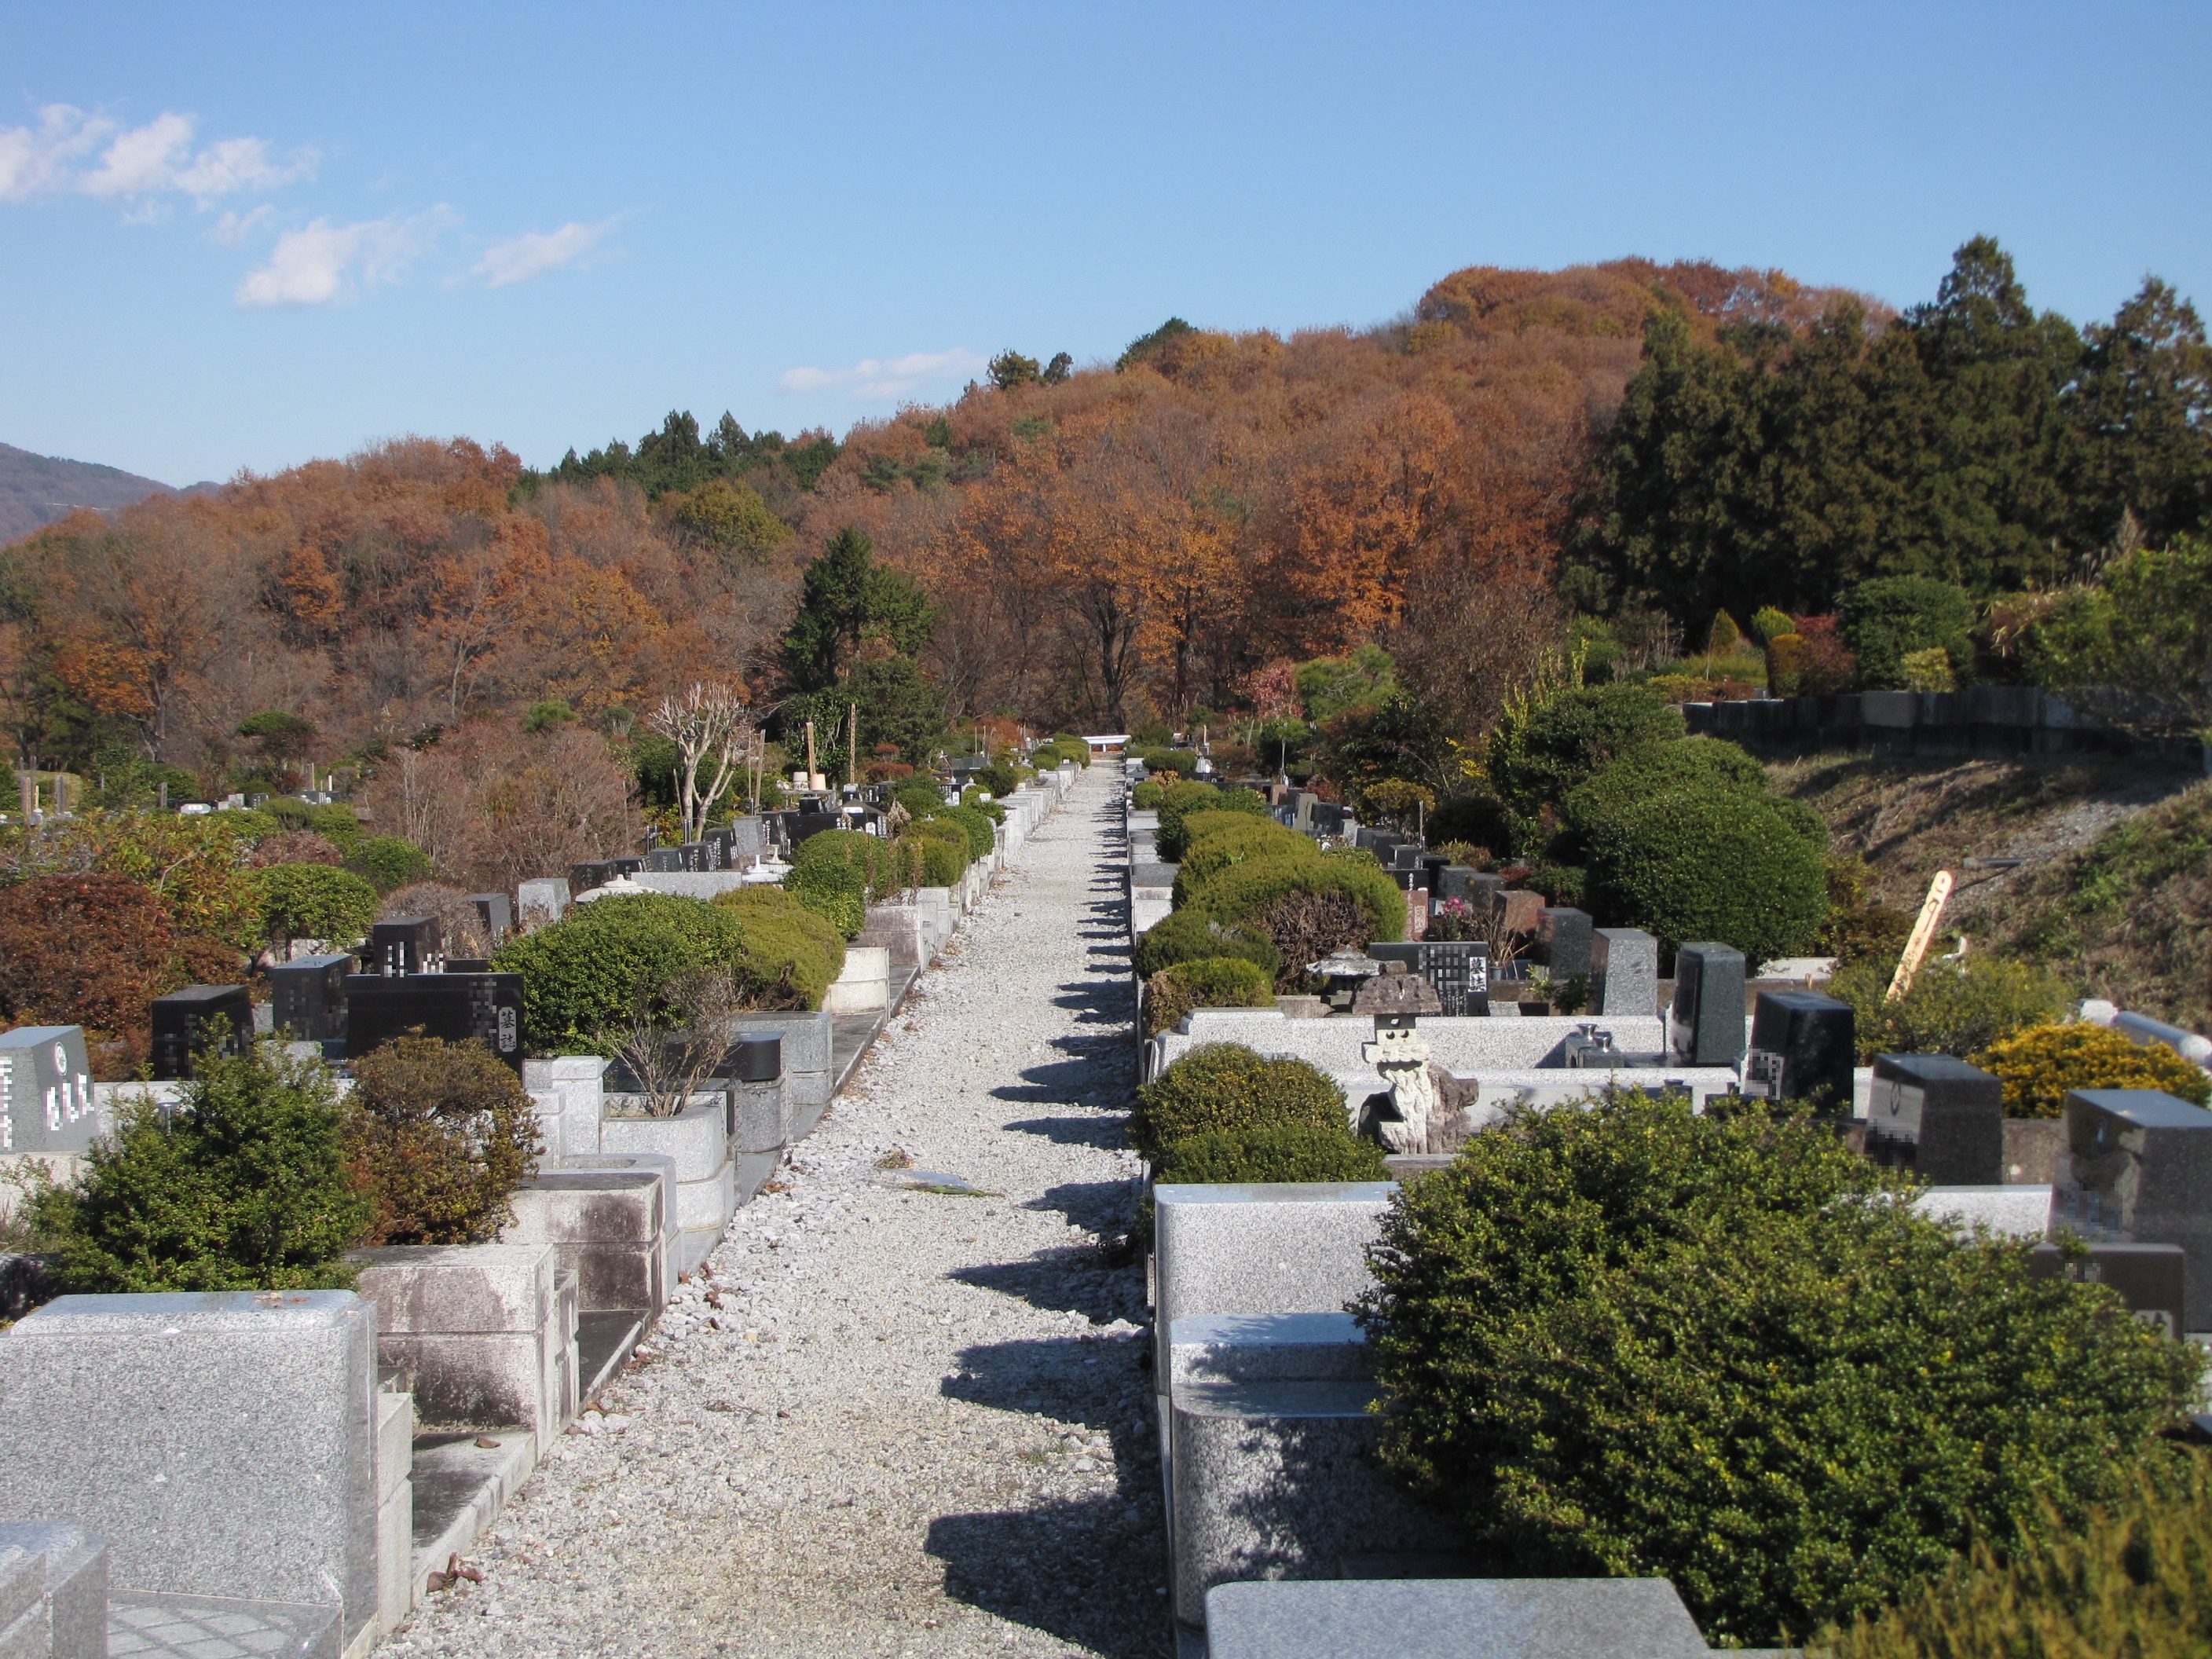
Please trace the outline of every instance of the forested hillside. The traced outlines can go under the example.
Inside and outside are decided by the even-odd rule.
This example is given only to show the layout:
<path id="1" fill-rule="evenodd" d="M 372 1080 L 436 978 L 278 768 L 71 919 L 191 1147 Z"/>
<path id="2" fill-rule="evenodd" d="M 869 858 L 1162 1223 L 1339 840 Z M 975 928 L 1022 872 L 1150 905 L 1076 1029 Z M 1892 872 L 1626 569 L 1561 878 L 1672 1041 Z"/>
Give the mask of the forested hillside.
<path id="1" fill-rule="evenodd" d="M 619 738 L 653 698 L 702 679 L 736 683 L 763 714 L 800 692 L 863 707 L 863 732 L 900 749 L 973 715 L 1091 729 L 1224 723 L 1344 787 L 1400 777 L 1443 797 L 1479 783 L 1476 743 L 1514 698 L 1575 677 L 1645 678 L 1674 697 L 1993 678 L 2154 687 L 2160 730 L 2209 722 L 2187 669 L 2205 650 L 2192 598 L 2212 580 L 2192 531 L 2212 502 L 2212 356 L 2188 302 L 2153 279 L 2113 319 L 2083 329 L 2032 308 L 2002 251 L 1973 240 L 1932 301 L 1904 311 L 1770 272 L 1627 260 L 1549 273 L 1474 267 L 1444 278 L 1387 326 L 1231 336 L 1172 319 L 1103 367 L 1006 353 L 955 403 L 796 440 L 678 413 L 635 443 L 605 442 L 535 473 L 495 444 L 421 439 L 48 526 L 0 552 L 0 691 L 19 753 L 82 768 L 131 752 L 218 781 L 307 761 L 366 764 L 483 717 L 576 723 Z M 787 640 L 809 564 L 836 624 L 826 653 Z"/>

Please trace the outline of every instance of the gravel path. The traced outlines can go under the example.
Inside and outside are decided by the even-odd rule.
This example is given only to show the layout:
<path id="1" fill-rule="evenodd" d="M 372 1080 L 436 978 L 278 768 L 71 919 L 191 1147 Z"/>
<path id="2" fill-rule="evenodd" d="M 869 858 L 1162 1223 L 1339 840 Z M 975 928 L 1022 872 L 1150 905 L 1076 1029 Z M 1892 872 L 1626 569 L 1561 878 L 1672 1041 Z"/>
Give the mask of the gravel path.
<path id="1" fill-rule="evenodd" d="M 1168 1652 L 1159 1483 L 1142 1331 L 1142 1272 L 1113 1249 L 1131 1222 L 1136 1164 L 1121 1129 L 1130 1082 L 1127 948 L 1105 768 L 1087 773 L 908 1001 L 815 1134 L 789 1158 L 776 1191 L 741 1211 L 705 1274 L 684 1288 L 605 1407 L 562 1438 L 474 1557 L 484 1582 L 436 1598 L 381 1650 L 391 1656 L 899 1656 L 1156 1655 Z M 924 1171 L 958 1178 L 986 1195 L 914 1189 Z"/>

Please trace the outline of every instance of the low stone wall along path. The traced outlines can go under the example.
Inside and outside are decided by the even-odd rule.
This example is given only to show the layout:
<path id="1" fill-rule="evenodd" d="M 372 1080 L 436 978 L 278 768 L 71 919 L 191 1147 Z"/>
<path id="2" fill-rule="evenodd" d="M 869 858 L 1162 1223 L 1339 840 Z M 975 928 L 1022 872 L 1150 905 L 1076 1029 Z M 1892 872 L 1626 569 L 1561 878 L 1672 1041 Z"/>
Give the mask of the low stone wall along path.
<path id="1" fill-rule="evenodd" d="M 471 1559 L 483 1580 L 436 1596 L 380 1650 L 393 1656 L 736 1656 L 1154 1655 L 1168 1652 L 1162 1516 L 1145 1341 L 1142 1267 L 1111 1249 L 1132 1223 L 1137 1164 L 1122 1133 L 1132 1047 L 1120 827 L 1104 767 L 1097 767 L 1027 842 L 969 925 L 927 972 L 819 1127 L 732 1226 L 705 1272 L 681 1289 L 631 1368 L 552 1452 Z"/>

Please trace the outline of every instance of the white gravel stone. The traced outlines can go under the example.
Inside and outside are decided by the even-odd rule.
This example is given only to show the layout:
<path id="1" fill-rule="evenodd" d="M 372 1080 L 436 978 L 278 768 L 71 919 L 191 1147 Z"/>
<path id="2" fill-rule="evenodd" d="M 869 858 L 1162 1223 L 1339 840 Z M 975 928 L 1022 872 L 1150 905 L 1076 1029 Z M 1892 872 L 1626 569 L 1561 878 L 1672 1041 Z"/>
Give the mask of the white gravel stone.
<path id="1" fill-rule="evenodd" d="M 1171 1652 L 1141 1267 L 1116 1249 L 1133 1221 L 1138 1165 L 1122 1130 L 1132 1074 L 1127 942 L 1105 768 L 1095 769 L 1033 836 L 936 967 L 928 971 L 812 1137 L 788 1156 L 777 1187 L 740 1212 L 703 1273 L 679 1288 L 647 1347 L 590 1416 L 561 1439 L 472 1559 L 484 1582 L 436 1596 L 380 1650 L 387 1656 L 732 1656 L 1157 1655 Z"/>

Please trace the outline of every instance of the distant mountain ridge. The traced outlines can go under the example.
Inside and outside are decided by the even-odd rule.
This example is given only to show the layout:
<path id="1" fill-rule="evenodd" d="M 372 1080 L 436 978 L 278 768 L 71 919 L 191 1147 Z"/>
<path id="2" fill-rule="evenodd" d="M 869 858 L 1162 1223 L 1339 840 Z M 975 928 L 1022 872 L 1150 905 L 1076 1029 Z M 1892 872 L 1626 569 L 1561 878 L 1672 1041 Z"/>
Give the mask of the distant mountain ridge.
<path id="1" fill-rule="evenodd" d="M 0 442 L 0 544 L 14 541 L 82 507 L 111 512 L 154 496 L 179 493 L 171 486 L 103 465 L 40 455 Z M 213 483 L 199 483 L 183 494 L 216 489 Z"/>

